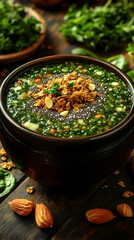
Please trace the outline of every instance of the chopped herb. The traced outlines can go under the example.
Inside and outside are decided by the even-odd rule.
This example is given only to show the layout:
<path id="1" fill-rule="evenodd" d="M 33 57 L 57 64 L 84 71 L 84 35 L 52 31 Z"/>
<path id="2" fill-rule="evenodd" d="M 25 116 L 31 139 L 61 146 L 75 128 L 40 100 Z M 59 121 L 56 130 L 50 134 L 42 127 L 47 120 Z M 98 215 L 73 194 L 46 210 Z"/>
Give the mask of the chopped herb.
<path id="1" fill-rule="evenodd" d="M 58 83 L 54 83 L 51 88 L 52 89 L 45 90 L 44 93 L 48 93 L 49 95 L 49 93 L 53 95 L 56 95 L 54 94 L 59 95 L 61 94 L 59 90 L 60 85 Z"/>
<path id="2" fill-rule="evenodd" d="M 73 80 L 72 82 L 69 82 L 69 87 L 72 88 L 73 88 L 74 84 Z"/>

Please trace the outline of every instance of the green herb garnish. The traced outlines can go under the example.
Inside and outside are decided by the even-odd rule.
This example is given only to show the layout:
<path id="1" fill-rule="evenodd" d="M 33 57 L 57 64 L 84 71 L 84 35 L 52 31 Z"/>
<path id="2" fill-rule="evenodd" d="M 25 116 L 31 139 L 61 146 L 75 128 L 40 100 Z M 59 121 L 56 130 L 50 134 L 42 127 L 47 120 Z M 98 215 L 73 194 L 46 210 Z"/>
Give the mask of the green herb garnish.
<path id="1" fill-rule="evenodd" d="M 51 88 L 52 89 L 45 90 L 44 93 L 46 93 L 54 95 L 57 94 L 55 95 L 60 95 L 61 94 L 59 90 L 60 86 L 58 83 L 54 83 Z"/>
<path id="2" fill-rule="evenodd" d="M 36 18 L 32 17 L 25 17 L 26 15 L 25 8 L 22 4 L 16 5 L 8 3 L 8 1 L 4 0 L 0 2 L 0 54 L 6 54 L 20 51 L 30 46 L 38 39 L 40 32 L 41 27 L 40 29 L 39 23 L 40 23 Z"/>
<path id="3" fill-rule="evenodd" d="M 6 195 L 11 192 L 15 185 L 15 177 L 8 171 L 4 169 L 0 169 L 0 198 L 5 196 Z"/>
<path id="4" fill-rule="evenodd" d="M 72 88 L 73 88 L 74 84 L 73 80 L 72 82 L 69 82 L 69 87 Z"/>
<path id="5" fill-rule="evenodd" d="M 115 3 L 112 3 L 112 0 L 108 0 L 104 6 L 98 6 L 93 8 L 88 6 L 88 4 L 84 4 L 82 8 L 78 10 L 76 4 L 71 6 L 68 11 L 64 18 L 65 24 L 60 27 L 61 31 L 64 38 L 71 42 L 77 41 L 83 44 L 91 49 L 98 49 L 106 52 L 116 47 L 120 44 L 124 43 L 133 42 L 134 30 L 134 12 L 133 14 L 134 5 L 132 1 L 123 1 L 121 0 Z"/>

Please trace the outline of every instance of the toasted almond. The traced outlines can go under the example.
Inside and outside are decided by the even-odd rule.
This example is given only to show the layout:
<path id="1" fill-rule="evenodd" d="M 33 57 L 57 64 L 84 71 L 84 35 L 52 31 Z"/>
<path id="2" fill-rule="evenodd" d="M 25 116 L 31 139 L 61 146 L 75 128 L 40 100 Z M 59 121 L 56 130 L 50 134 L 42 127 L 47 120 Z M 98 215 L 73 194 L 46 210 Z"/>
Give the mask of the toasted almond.
<path id="1" fill-rule="evenodd" d="M 34 203 L 32 201 L 25 199 L 14 199 L 13 201 L 9 202 L 9 204 L 12 210 L 18 214 L 23 216 L 27 216 L 28 215 L 33 211 L 34 207 Z"/>
<path id="2" fill-rule="evenodd" d="M 94 91 L 95 89 L 95 84 L 91 83 L 89 85 L 89 90 Z"/>
<path id="3" fill-rule="evenodd" d="M 45 99 L 45 103 L 47 107 L 47 108 L 51 108 L 53 106 L 53 102 L 51 98 L 47 96 Z"/>
<path id="4" fill-rule="evenodd" d="M 36 204 L 35 214 L 35 218 L 37 225 L 41 228 L 51 228 L 53 225 L 53 217 L 49 209 L 45 205 L 41 203 L 42 204 Z"/>
<path id="5" fill-rule="evenodd" d="M 121 216 L 126 217 L 132 217 L 133 216 L 133 212 L 131 208 L 128 204 L 122 203 L 120 205 L 119 203 L 116 207 L 116 209 Z"/>
<path id="6" fill-rule="evenodd" d="M 91 209 L 85 212 L 87 213 L 85 214 L 87 219 L 90 223 L 96 224 L 100 224 L 108 222 L 114 219 L 115 217 L 115 216 L 111 211 L 106 209 L 97 208 L 95 209 Z"/>
<path id="7" fill-rule="evenodd" d="M 60 113 L 61 116 L 66 117 L 68 115 L 69 111 L 67 110 L 68 111 L 64 111 Z"/>

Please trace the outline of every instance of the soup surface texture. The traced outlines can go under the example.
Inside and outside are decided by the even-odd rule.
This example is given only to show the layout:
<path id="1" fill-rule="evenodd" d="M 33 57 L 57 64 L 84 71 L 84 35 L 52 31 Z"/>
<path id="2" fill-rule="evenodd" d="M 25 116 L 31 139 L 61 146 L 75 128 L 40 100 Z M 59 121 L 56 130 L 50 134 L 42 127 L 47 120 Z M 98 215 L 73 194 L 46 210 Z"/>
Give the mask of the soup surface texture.
<path id="1" fill-rule="evenodd" d="M 31 69 L 19 76 L 7 91 L 6 100 L 6 106 L 11 116 L 19 123 L 31 130 L 45 135 L 66 138 L 72 138 L 89 136 L 102 133 L 109 130 L 114 127 L 119 123 L 127 116 L 131 109 L 132 105 L 131 95 L 130 91 L 124 82 L 117 76 L 108 70 L 96 65 L 79 62 L 67 61 L 69 62 L 58 63 L 41 66 Z"/>

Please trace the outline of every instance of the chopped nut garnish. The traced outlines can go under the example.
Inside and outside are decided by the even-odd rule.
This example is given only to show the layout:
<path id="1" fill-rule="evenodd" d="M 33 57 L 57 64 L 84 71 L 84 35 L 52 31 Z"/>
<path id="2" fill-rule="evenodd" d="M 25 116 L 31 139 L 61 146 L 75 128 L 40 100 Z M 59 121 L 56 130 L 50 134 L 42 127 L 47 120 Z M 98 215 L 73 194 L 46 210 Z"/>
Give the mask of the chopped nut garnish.
<path id="1" fill-rule="evenodd" d="M 126 186 L 123 181 L 118 181 L 118 185 L 122 187 L 126 187 Z"/>
<path id="2" fill-rule="evenodd" d="M 134 194 L 130 191 L 125 191 L 122 195 L 123 197 L 128 198 L 133 196 Z"/>
<path id="3" fill-rule="evenodd" d="M 108 188 L 108 185 L 104 185 L 105 188 Z"/>
<path id="4" fill-rule="evenodd" d="M 7 154 L 4 148 L 1 148 L 0 153 L 1 156 L 7 156 Z"/>
<path id="5" fill-rule="evenodd" d="M 8 159 L 4 156 L 3 156 L 0 158 L 4 161 L 6 161 Z"/>
<path id="6" fill-rule="evenodd" d="M 12 161 L 8 162 L 4 162 L 0 164 L 1 165 L 3 169 L 7 169 L 10 170 L 13 166 L 15 168 L 16 167 Z"/>
<path id="7" fill-rule="evenodd" d="M 27 192 L 29 193 L 33 193 L 35 190 L 36 189 L 32 186 L 31 186 L 27 188 Z"/>
<path id="8" fill-rule="evenodd" d="M 117 170 L 113 173 L 116 175 L 120 174 L 119 173 L 119 170 Z"/>
<path id="9" fill-rule="evenodd" d="M 46 83 L 44 84 L 37 84 L 37 92 L 35 93 L 31 91 L 29 91 L 29 96 L 33 98 L 35 102 L 34 101 L 34 106 L 42 108 L 49 109 L 53 111 L 58 111 L 59 113 L 63 113 L 72 109 L 75 113 L 79 112 L 81 107 L 83 107 L 83 103 L 89 102 L 94 104 L 96 96 L 100 97 L 100 93 L 99 95 L 95 90 L 96 87 L 92 80 L 85 76 L 77 76 L 77 72 L 75 70 L 74 72 L 61 76 L 63 77 L 54 78 Z M 49 77 L 48 73 L 45 77 Z M 35 81 L 37 80 L 39 79 L 35 79 Z"/>
<path id="10" fill-rule="evenodd" d="M 50 97 L 46 97 L 45 99 L 45 103 L 47 107 L 47 108 L 51 108 L 53 106 L 53 102 L 51 98 Z"/>

